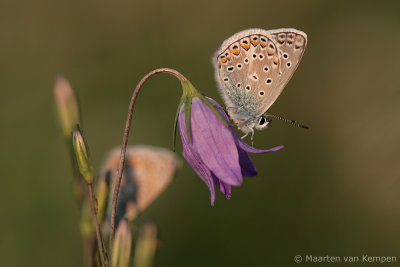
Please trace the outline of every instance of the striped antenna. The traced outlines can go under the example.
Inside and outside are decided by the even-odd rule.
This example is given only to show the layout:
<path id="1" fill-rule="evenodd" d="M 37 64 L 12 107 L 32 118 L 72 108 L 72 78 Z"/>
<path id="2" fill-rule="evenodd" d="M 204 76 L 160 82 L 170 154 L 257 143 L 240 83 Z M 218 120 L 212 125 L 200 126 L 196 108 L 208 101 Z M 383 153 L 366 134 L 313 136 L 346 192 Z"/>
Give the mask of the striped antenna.
<path id="1" fill-rule="evenodd" d="M 266 115 L 266 117 L 278 119 L 291 124 L 296 126 L 300 128 L 309 129 L 309 127 L 305 125 L 303 125 L 299 123 L 295 120 L 291 120 L 281 117 L 277 115 L 268 114 L 264 114 Z"/>

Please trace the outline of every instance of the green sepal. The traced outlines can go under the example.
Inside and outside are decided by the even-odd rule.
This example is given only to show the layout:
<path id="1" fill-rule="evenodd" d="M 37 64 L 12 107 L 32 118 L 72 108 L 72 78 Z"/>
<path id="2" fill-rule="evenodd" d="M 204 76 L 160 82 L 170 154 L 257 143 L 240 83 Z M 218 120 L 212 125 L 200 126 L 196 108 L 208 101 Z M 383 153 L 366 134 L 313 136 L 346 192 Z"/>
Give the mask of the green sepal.
<path id="1" fill-rule="evenodd" d="M 177 111 L 175 117 L 174 123 L 173 136 L 173 152 L 177 151 L 176 150 L 176 133 L 178 121 L 179 116 L 181 107 L 182 107 L 183 102 L 182 97 L 177 109 Z"/>
<path id="2" fill-rule="evenodd" d="M 184 106 L 185 118 L 187 134 L 188 139 L 188 143 L 190 143 L 191 135 L 191 122 L 190 124 L 191 118 L 191 110 L 192 98 L 190 97 L 186 97 Z"/>
<path id="3" fill-rule="evenodd" d="M 190 121 L 191 115 L 191 109 L 192 99 L 198 95 L 199 93 L 189 81 L 181 81 L 182 88 L 183 92 L 182 99 L 182 103 L 184 106 L 185 117 L 187 134 L 188 139 L 188 143 L 190 143 L 191 137 L 191 126 Z"/>

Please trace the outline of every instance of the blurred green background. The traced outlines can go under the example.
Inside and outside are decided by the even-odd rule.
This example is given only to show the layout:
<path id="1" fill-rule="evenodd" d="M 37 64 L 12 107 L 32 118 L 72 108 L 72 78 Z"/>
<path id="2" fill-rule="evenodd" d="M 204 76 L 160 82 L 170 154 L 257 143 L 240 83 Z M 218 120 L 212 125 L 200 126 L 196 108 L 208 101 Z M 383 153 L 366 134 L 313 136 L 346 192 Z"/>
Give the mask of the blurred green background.
<path id="1" fill-rule="evenodd" d="M 211 207 L 208 189 L 186 163 L 168 189 L 140 216 L 138 223 L 149 217 L 157 222 L 161 243 L 154 266 L 294 266 L 293 258 L 296 254 L 346 256 L 367 254 L 377 256 L 397 256 L 400 262 L 400 123 L 400 65 L 400 5 L 395 1 L 178 1 L 21 1 L 1 0 L 0 5 L 0 117 L 1 126 L 0 151 L 2 185 L 1 189 L 0 252 L 1 266 L 82 266 L 82 251 L 78 220 L 79 212 L 73 197 L 73 182 L 68 154 L 56 118 L 52 90 L 57 73 L 63 73 L 70 81 L 80 100 L 84 130 L 90 146 L 95 166 L 99 169 L 106 151 L 121 144 L 127 109 L 132 91 L 142 76 L 159 66 L 178 69 L 201 91 L 222 102 L 217 92 L 210 57 L 224 40 L 238 31 L 253 27 L 268 28 L 295 27 L 308 33 L 308 45 L 301 64 L 283 93 L 271 109 L 271 113 L 294 119 L 312 127 L 309 132 L 275 121 L 270 129 L 255 134 L 255 147 L 264 148 L 285 144 L 285 149 L 276 153 L 252 156 L 259 170 L 259 177 L 246 179 L 242 187 L 234 188 L 231 200 L 226 200 L 218 191 L 215 207 Z M 147 144 L 171 148 L 174 115 L 181 91 L 179 81 L 167 75 L 159 75 L 151 79 L 143 89 L 136 106 L 130 144 Z"/>

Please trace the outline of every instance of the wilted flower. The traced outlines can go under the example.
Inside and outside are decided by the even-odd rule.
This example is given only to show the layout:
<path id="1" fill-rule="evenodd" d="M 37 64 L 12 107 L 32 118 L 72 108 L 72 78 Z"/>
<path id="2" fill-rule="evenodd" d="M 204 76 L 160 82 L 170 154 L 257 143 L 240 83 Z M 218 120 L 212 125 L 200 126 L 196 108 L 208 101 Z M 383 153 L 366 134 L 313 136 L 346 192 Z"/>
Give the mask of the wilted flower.
<path id="1" fill-rule="evenodd" d="M 238 186 L 242 184 L 243 176 L 253 177 L 257 175 L 257 171 L 251 159 L 247 153 L 264 153 L 276 151 L 284 147 L 279 146 L 266 150 L 262 150 L 256 149 L 246 144 L 235 132 L 232 128 L 227 117 L 222 108 L 218 103 L 210 98 L 202 96 L 190 83 L 183 87 L 184 91 L 177 119 L 183 147 L 183 156 L 205 183 L 208 187 L 211 193 L 211 204 L 214 205 L 215 197 L 214 184 L 229 200 L 231 193 L 231 186 Z"/>

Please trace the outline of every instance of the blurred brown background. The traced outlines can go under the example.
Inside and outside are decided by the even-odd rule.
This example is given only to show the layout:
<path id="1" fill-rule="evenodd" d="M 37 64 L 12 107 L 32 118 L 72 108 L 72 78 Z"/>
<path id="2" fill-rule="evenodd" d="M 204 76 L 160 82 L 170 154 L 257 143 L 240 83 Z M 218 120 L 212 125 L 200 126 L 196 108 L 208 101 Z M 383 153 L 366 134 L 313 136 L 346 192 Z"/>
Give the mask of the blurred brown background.
<path id="1" fill-rule="evenodd" d="M 126 114 L 132 90 L 143 75 L 157 67 L 170 67 L 179 70 L 200 90 L 221 102 L 217 92 L 210 60 L 212 54 L 226 38 L 241 30 L 252 27 L 268 29 L 292 27 L 305 31 L 310 39 L 300 66 L 283 93 L 271 109 L 271 113 L 298 120 L 312 127 L 309 132 L 275 121 L 269 130 L 255 134 L 255 147 L 264 148 L 285 144 L 285 150 L 271 154 L 252 156 L 259 170 L 259 177 L 246 179 L 242 187 L 233 189 L 231 201 L 226 200 L 218 192 L 215 207 L 211 207 L 207 188 L 186 163 L 171 185 L 139 219 L 153 218 L 157 223 L 162 246 L 157 253 L 155 266 L 292 266 L 295 254 L 346 256 L 367 254 L 378 256 L 397 256 L 400 262 L 400 123 L 400 65 L 400 6 L 397 1 L 183 1 L 21 1 L 1 0 L 0 5 L 0 141 L 1 179 L 0 266 L 81 266 L 82 252 L 78 221 L 79 215 L 74 199 L 69 157 L 56 120 L 52 89 L 57 72 L 64 73 L 79 96 L 83 118 L 83 127 L 90 146 L 95 166 L 99 168 L 107 151 L 121 143 Z M 181 91 L 179 81 L 167 75 L 158 75 L 145 85 L 136 106 L 130 144 L 148 144 L 171 148 L 174 115 Z"/>

